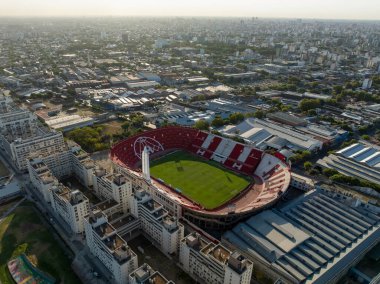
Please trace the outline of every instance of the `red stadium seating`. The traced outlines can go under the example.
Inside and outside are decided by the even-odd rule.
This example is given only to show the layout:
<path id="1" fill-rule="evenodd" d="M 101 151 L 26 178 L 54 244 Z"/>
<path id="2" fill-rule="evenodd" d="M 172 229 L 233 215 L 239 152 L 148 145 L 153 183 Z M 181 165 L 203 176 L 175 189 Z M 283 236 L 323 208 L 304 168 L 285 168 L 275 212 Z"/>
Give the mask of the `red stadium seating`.
<path id="1" fill-rule="evenodd" d="M 139 156 L 135 153 L 134 145 L 136 140 L 142 137 L 151 138 L 155 140 L 162 145 L 163 150 L 185 149 L 193 153 L 197 154 L 209 160 L 213 155 L 224 138 L 213 135 L 212 139 L 207 149 L 200 148 L 210 134 L 192 128 L 176 126 L 170 126 L 145 132 L 129 138 L 115 145 L 111 150 L 111 157 L 129 168 L 136 168 L 140 160 Z M 241 162 L 237 160 L 246 147 L 250 147 L 239 143 L 236 144 L 224 163 L 225 166 L 246 174 L 252 175 L 260 162 L 262 154 L 262 151 L 250 148 L 250 153 L 245 162 Z M 141 151 L 142 149 L 137 150 Z"/>
<path id="2" fill-rule="evenodd" d="M 232 200 L 218 208 L 212 210 L 213 214 L 228 214 L 229 210 L 228 205 L 232 204 L 236 207 L 236 212 L 248 212 L 264 206 L 276 200 L 285 192 L 289 185 L 291 176 L 290 175 L 289 167 L 279 158 L 268 154 L 264 154 L 261 150 L 233 141 L 226 141 L 225 138 L 197 130 L 198 129 L 176 126 L 170 126 L 140 133 L 121 142 L 112 147 L 110 155 L 112 160 L 123 167 L 127 167 L 136 171 L 140 171 L 139 167 L 141 151 L 147 144 L 150 148 L 152 154 L 179 149 L 186 150 L 207 159 L 212 159 L 219 162 L 226 167 L 251 176 L 255 181 L 255 185 L 249 187 Z M 186 208 L 196 211 L 206 211 L 199 205 L 172 189 L 169 189 Z M 138 140 L 143 143 L 134 143 Z M 166 185 L 161 184 L 161 185 L 170 188 Z"/>

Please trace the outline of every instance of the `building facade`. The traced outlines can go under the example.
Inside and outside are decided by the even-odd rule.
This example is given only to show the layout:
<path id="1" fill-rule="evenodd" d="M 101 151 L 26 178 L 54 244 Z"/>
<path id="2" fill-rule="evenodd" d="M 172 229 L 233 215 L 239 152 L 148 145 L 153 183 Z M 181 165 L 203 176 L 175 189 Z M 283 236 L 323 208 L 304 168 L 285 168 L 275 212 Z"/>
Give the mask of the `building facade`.
<path id="1" fill-rule="evenodd" d="M 49 192 L 51 205 L 53 209 L 69 226 L 73 233 L 84 233 L 84 217 L 89 214 L 89 201 L 87 197 L 81 192 L 77 190 L 72 190 L 60 184 L 61 185 L 54 186 Z"/>
<path id="2" fill-rule="evenodd" d="M 180 266 L 196 281 L 203 283 L 228 284 L 233 284 L 237 283 L 246 284 L 250 283 L 251 279 L 253 264 L 243 256 L 236 252 L 232 252 L 220 244 L 216 244 L 211 242 L 199 234 L 194 232 L 181 240 L 180 249 Z"/>
<path id="3" fill-rule="evenodd" d="M 129 275 L 138 268 L 137 255 L 129 248 L 127 244 L 117 233 L 114 227 L 110 224 L 108 222 L 107 216 L 100 211 L 94 211 L 84 219 L 85 224 L 86 242 L 92 254 L 97 257 L 112 274 L 116 283 L 119 284 L 129 284 Z"/>

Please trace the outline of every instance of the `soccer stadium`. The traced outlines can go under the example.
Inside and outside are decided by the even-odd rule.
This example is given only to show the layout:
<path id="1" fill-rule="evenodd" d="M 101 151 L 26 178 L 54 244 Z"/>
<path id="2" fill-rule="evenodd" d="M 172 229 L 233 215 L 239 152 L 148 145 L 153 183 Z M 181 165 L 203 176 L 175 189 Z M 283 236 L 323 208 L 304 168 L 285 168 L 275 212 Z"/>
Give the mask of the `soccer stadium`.
<path id="1" fill-rule="evenodd" d="M 277 202 L 287 189 L 289 185 L 291 177 L 289 168 L 280 154 L 270 155 L 250 146 L 239 143 L 233 140 L 191 128 L 176 126 L 170 126 L 144 132 L 129 138 L 113 146 L 111 150 L 111 159 L 118 169 L 132 178 L 134 187 L 145 187 L 163 204 L 179 217 L 183 217 L 193 223 L 203 228 L 223 229 L 230 227 L 240 220 L 265 209 Z M 144 175 L 141 169 L 143 149 L 149 150 L 150 164 L 150 181 L 144 181 Z"/>

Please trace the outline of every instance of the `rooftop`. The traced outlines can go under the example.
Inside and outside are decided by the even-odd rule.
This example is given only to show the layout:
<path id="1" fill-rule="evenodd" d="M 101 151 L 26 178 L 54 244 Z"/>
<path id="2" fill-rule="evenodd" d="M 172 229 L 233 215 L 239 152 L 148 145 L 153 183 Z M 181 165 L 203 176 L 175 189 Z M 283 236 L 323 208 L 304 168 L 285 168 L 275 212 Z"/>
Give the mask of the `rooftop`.
<path id="1" fill-rule="evenodd" d="M 334 269 L 340 269 L 341 265 L 347 265 L 356 259 L 358 253 L 372 244 L 373 237 L 380 235 L 380 217 L 376 216 L 363 208 L 352 208 L 341 202 L 336 195 L 330 195 L 317 191 L 311 191 L 294 200 L 279 210 L 267 210 L 238 225 L 223 235 L 223 240 L 235 246 L 246 255 L 264 260 L 274 268 L 288 274 L 298 282 L 313 283 L 317 280 L 321 283 L 327 283 L 331 276 L 326 272 Z"/>

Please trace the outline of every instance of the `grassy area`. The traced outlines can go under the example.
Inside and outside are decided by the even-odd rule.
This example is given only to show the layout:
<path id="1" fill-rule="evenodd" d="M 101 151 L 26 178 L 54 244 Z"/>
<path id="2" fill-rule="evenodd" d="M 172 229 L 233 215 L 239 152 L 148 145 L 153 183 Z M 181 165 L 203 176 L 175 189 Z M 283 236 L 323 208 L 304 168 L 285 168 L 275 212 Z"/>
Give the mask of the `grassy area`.
<path id="1" fill-rule="evenodd" d="M 151 162 L 151 172 L 152 176 L 162 179 L 166 183 L 177 189 L 181 190 L 182 194 L 200 204 L 208 209 L 216 208 L 231 199 L 248 186 L 251 181 L 248 177 L 239 175 L 220 166 L 218 163 L 201 159 L 199 157 L 183 151 L 178 151 Z"/>
<path id="2" fill-rule="evenodd" d="M 56 279 L 58 283 L 81 283 L 71 268 L 71 262 L 62 249 L 57 243 L 53 236 L 42 224 L 39 214 L 31 203 L 24 202 L 0 224 L 0 283 L 5 284 L 14 283 L 9 273 L 6 265 L 8 261 L 19 254 L 24 253 L 36 261 L 37 267 L 43 271 L 48 273 Z"/>
<path id="3" fill-rule="evenodd" d="M 123 134 L 123 130 L 122 125 L 124 122 L 121 120 L 118 120 L 114 121 L 110 121 L 102 124 L 98 124 L 103 127 L 104 127 L 103 132 L 106 135 L 119 135 Z"/>

